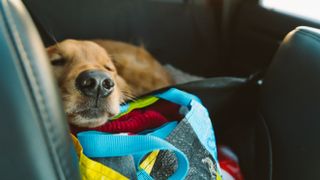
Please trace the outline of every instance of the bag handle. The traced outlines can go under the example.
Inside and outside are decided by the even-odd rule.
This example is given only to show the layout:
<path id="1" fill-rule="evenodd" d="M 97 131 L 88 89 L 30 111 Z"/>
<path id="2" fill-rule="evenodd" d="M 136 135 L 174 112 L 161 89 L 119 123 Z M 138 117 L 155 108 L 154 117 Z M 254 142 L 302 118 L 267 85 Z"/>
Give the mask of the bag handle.
<path id="1" fill-rule="evenodd" d="M 179 90 L 175 88 L 171 88 L 163 92 L 154 95 L 157 97 L 174 103 L 177 104 L 184 106 L 189 106 L 189 105 L 192 100 L 197 102 L 201 104 L 202 103 L 200 99 L 196 96 L 192 94 Z"/>
<path id="2" fill-rule="evenodd" d="M 79 140 L 83 148 L 85 154 L 89 157 L 95 158 L 98 157 L 110 157 L 132 155 L 134 156 L 135 161 L 137 169 L 138 169 L 141 159 L 150 152 L 156 150 L 172 150 L 175 154 L 178 160 L 178 168 L 174 174 L 168 178 L 171 179 L 183 179 L 186 177 L 189 167 L 189 162 L 185 154 L 171 144 L 164 140 L 160 138 L 150 135 L 135 135 L 131 136 L 117 135 L 113 135 L 105 133 L 94 131 L 85 131 L 77 134 Z"/>

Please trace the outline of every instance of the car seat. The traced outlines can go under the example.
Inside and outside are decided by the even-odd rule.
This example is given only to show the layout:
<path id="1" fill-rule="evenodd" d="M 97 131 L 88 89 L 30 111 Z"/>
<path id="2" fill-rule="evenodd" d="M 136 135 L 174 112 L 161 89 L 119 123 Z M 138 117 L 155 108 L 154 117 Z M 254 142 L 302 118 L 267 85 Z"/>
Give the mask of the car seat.
<path id="1" fill-rule="evenodd" d="M 43 45 L 36 29 L 30 17 L 20 0 L 1 0 L 0 5 L 0 80 L 1 85 L 0 92 L 0 141 L 1 145 L 0 152 L 0 179 L 50 179 L 54 180 L 59 179 L 79 179 L 79 174 L 76 155 L 71 139 L 69 135 L 65 117 L 55 83 L 51 73 Z"/>
<path id="2" fill-rule="evenodd" d="M 286 36 L 272 61 L 267 73 L 262 87 L 261 98 L 261 107 L 259 113 L 265 122 L 269 133 L 272 157 L 270 173 L 272 173 L 272 179 L 320 179 L 320 174 L 316 171 L 320 169 L 320 142 L 317 138 L 320 134 L 320 92 L 320 30 L 307 27 L 298 27 Z"/>
<path id="3" fill-rule="evenodd" d="M 178 86 L 178 88 L 197 94 L 208 108 L 213 118 L 218 142 L 231 146 L 239 156 L 241 165 L 246 179 L 319 179 L 320 175 L 316 172 L 320 167 L 319 156 L 320 144 L 316 138 L 319 134 L 320 102 L 320 79 L 318 75 L 320 68 L 320 30 L 304 27 L 299 27 L 288 34 L 282 43 L 263 79 L 263 86 L 258 75 L 246 79 L 227 77 L 211 78 Z M 54 80 L 52 76 L 42 42 L 34 25 L 28 13 L 21 2 L 17 0 L 2 0 L 0 4 L 0 85 L 0 141 L 2 145 L 0 149 L 1 179 L 80 179 L 76 155 L 68 132 L 68 128 Z"/>

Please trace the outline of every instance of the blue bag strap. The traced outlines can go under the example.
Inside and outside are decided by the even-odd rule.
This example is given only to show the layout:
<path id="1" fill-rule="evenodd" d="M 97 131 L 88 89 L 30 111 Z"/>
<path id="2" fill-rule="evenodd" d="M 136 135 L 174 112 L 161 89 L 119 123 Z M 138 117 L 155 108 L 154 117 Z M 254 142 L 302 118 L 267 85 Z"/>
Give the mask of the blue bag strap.
<path id="1" fill-rule="evenodd" d="M 201 103 L 201 100 L 196 96 L 192 94 L 179 90 L 175 88 L 171 88 L 166 91 L 162 92 L 158 94 L 155 94 L 156 97 L 161 98 L 174 103 L 184 106 L 189 106 L 190 102 L 193 100 L 198 102 Z"/>
<path id="2" fill-rule="evenodd" d="M 216 142 L 214 132 L 210 118 L 207 110 L 202 104 L 200 99 L 196 96 L 192 94 L 173 88 L 156 95 L 155 96 L 180 105 L 185 106 L 189 108 L 189 112 L 187 113 L 185 117 L 192 127 L 194 131 L 199 139 L 201 143 L 208 151 L 212 155 L 216 162 L 218 162 Z M 218 172 L 220 169 L 218 166 Z M 201 123 L 198 121 L 201 120 Z"/>
<path id="3" fill-rule="evenodd" d="M 200 99 L 196 96 L 192 94 L 179 90 L 175 88 L 171 88 L 165 91 L 154 95 L 155 96 L 159 98 L 164 99 L 171 102 L 184 106 L 188 106 L 191 101 L 192 100 L 202 103 Z M 129 104 L 125 103 L 120 106 L 120 112 L 122 113 L 128 110 Z"/>
<path id="4" fill-rule="evenodd" d="M 155 129 L 152 132 L 148 133 L 147 134 L 147 135 L 151 135 L 159 138 L 164 139 L 175 129 L 178 124 L 178 122 L 177 121 L 173 121 L 165 124 L 159 128 Z M 137 174 L 138 180 L 152 180 L 153 178 L 148 174 L 143 170 L 145 169 L 138 169 Z M 133 157 L 135 162 L 140 162 L 141 160 L 145 155 L 146 154 L 134 154 Z"/>
<path id="5" fill-rule="evenodd" d="M 170 122 L 165 124 L 159 128 L 147 134 L 150 135 L 163 139 L 164 139 L 175 129 L 178 124 L 178 122 L 176 121 L 172 121 L 174 122 Z"/>
<path id="6" fill-rule="evenodd" d="M 168 179 L 184 179 L 187 174 L 189 167 L 189 163 L 187 158 L 185 154 L 171 144 L 164 140 L 160 138 L 150 135 L 135 135 L 131 136 L 117 135 L 112 135 L 105 133 L 94 131 L 85 131 L 77 134 L 79 140 L 83 148 L 84 153 L 89 157 L 95 158 L 100 157 L 110 157 L 132 155 L 134 156 L 135 161 L 137 169 L 143 156 L 154 150 L 172 150 L 175 154 L 178 160 L 178 170 Z"/>
<path id="7" fill-rule="evenodd" d="M 137 179 L 140 180 L 153 180 L 153 178 L 143 170 L 141 170 L 137 172 Z"/>

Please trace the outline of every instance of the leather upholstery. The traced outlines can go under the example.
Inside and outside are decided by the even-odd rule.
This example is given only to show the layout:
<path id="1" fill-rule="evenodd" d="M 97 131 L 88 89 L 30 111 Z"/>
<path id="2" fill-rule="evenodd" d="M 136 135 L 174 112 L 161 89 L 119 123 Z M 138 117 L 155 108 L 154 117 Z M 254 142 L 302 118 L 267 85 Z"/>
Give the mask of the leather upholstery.
<path id="1" fill-rule="evenodd" d="M 1 60 L 0 63 L 0 82 L 1 86 L 0 93 L 0 116 L 2 121 L 0 121 L 0 139 L 2 144 L 6 144 L 5 148 L 0 148 L 0 170 L 4 172 L 1 177 L 4 179 L 33 179 L 79 179 L 78 175 L 77 162 L 74 151 L 69 138 L 66 122 L 51 74 L 48 69 L 47 58 L 44 52 L 43 46 L 27 12 L 19 1 L 11 1 L 1 0 L 0 43 Z M 213 78 L 202 81 L 181 85 L 180 88 L 196 93 L 204 99 L 204 103 L 214 109 L 221 108 L 224 103 L 230 101 L 235 93 L 245 85 L 247 80 L 239 78 Z M 205 98 L 209 96 L 213 98 Z"/>
<path id="2" fill-rule="evenodd" d="M 190 73 L 205 76 L 212 76 L 216 74 L 220 74 L 224 69 L 220 56 L 220 44 L 219 14 L 220 10 L 218 5 L 212 5 L 209 1 L 199 0 L 185 1 L 187 0 L 22 0 L 28 9 L 39 23 L 46 27 L 44 28 L 59 41 L 69 38 L 82 39 L 89 39 L 98 38 L 119 40 L 145 46 L 155 57 L 163 63 L 169 63 Z M 52 44 L 46 33 L 41 30 L 41 25 L 37 24 L 39 28 L 46 45 Z M 197 68 L 194 68 L 194 64 L 189 62 L 197 62 Z"/>
<path id="3" fill-rule="evenodd" d="M 241 166 L 247 179 L 320 179 L 320 175 L 317 171 L 320 167 L 320 144 L 318 140 L 320 125 L 320 110 L 320 80 L 319 76 L 320 64 L 320 34 L 319 30 L 304 27 L 300 27 L 289 34 L 282 43 L 266 75 L 262 90 L 260 111 L 255 110 L 256 105 L 258 88 L 255 84 L 239 78 L 214 78 L 177 86 L 187 91 L 192 92 L 200 96 L 210 111 L 214 113 L 215 128 L 219 142 L 223 142 L 235 149 L 240 158 Z M 70 140 L 68 129 L 60 101 L 47 61 L 43 45 L 33 24 L 28 14 L 19 0 L 1 0 L 0 7 L 0 132 L 0 165 L 1 179 L 79 179 L 79 173 L 76 155 Z M 260 112 L 257 116 L 256 112 Z"/>
<path id="4" fill-rule="evenodd" d="M 216 77 L 212 78 L 208 78 L 204 80 L 197 81 L 179 85 L 175 86 L 177 88 L 195 94 L 201 98 L 207 109 L 211 110 L 215 112 L 219 111 L 231 101 L 235 101 L 234 100 L 241 89 L 247 84 L 247 79 L 245 78 L 227 77 Z"/>
<path id="5" fill-rule="evenodd" d="M 256 87 L 252 84 L 233 80 L 229 78 L 222 79 L 216 78 L 178 86 L 178 87 L 201 96 L 205 103 L 213 113 L 214 124 L 218 142 L 222 142 L 232 147 L 237 153 L 240 159 L 241 167 L 246 179 L 260 180 L 307 179 L 320 179 L 320 176 L 317 170 L 320 168 L 320 142 L 317 140 L 320 135 L 320 92 L 320 30 L 306 27 L 300 27 L 289 33 L 283 41 L 266 74 L 261 88 L 260 99 L 257 94 L 259 87 Z M 259 110 L 255 108 L 260 100 Z"/>
<path id="6" fill-rule="evenodd" d="M 272 151 L 272 179 L 280 180 L 287 179 L 320 179 L 320 174 L 318 170 L 320 169 L 320 143 L 319 139 L 320 135 L 320 43 L 320 30 L 306 27 L 299 27 L 288 34 L 282 43 L 272 62 L 266 75 L 264 84 L 262 88 L 261 101 L 261 112 L 270 132 Z"/>
<path id="7" fill-rule="evenodd" d="M 68 132 L 68 128 L 56 88 L 49 67 L 47 57 L 45 53 L 44 47 L 29 15 L 21 2 L 17 0 L 1 0 L 0 3 L 0 97 L 0 141 L 1 145 L 0 152 L 0 173 L 1 179 L 31 179 L 38 180 L 72 179 L 79 179 L 79 174 L 76 155 L 70 138 Z"/>

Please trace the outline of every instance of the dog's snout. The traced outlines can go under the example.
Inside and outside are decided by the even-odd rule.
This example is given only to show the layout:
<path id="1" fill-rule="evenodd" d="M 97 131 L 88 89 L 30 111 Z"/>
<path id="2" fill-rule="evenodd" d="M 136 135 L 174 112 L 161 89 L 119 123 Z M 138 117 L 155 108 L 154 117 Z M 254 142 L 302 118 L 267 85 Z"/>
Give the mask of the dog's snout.
<path id="1" fill-rule="evenodd" d="M 112 80 L 105 72 L 96 70 L 91 70 L 93 71 L 85 71 L 79 74 L 79 75 L 76 79 L 76 88 L 80 91 L 85 95 L 91 97 L 96 97 L 100 98 L 108 96 L 112 91 L 114 86 L 114 82 Z"/>

